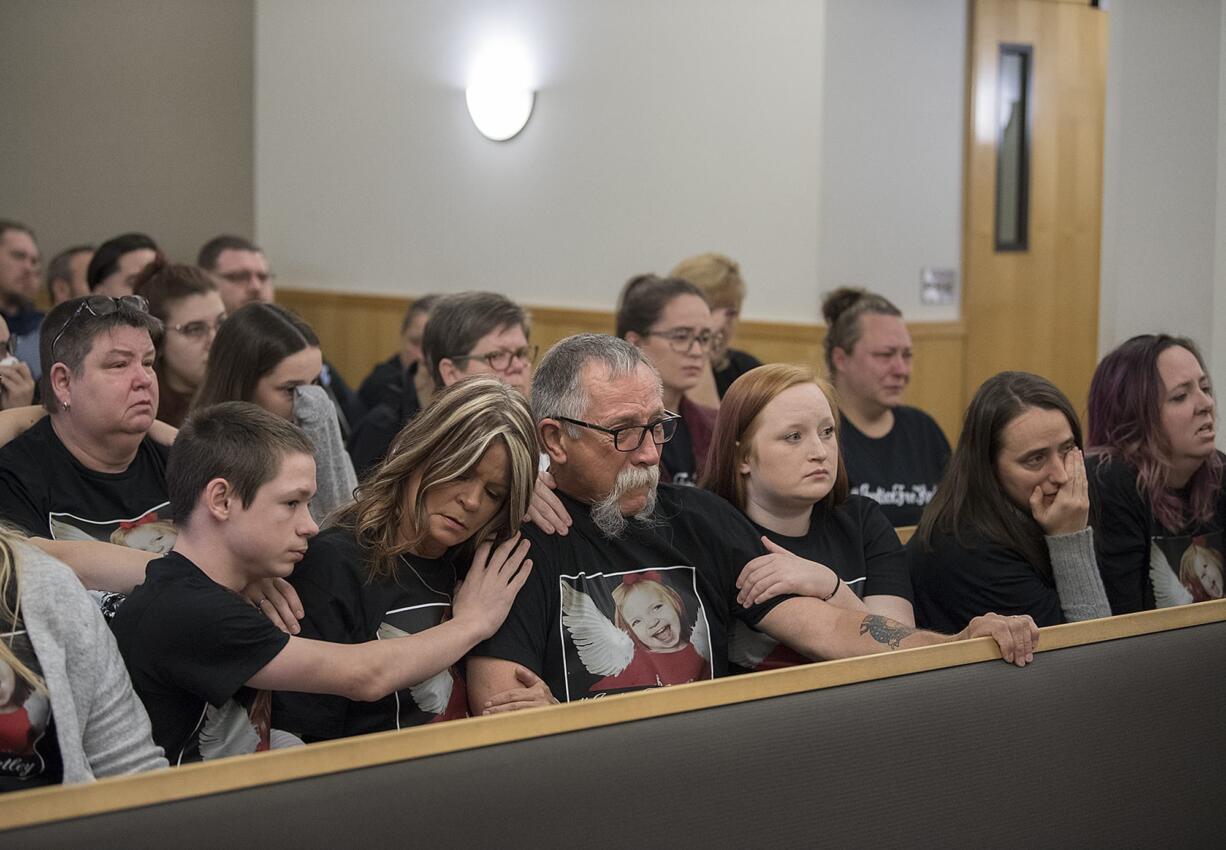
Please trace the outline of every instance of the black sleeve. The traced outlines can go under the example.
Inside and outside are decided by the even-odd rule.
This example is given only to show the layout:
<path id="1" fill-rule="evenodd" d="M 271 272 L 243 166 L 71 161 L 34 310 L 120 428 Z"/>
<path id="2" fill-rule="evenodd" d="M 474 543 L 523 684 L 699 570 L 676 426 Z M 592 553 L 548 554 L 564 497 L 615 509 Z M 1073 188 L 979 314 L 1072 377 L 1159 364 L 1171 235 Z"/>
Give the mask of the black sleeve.
<path id="1" fill-rule="evenodd" d="M 699 524 L 694 529 L 706 543 L 708 551 L 714 562 L 721 565 L 724 586 L 720 589 L 727 601 L 732 615 L 754 628 L 775 607 L 794 595 L 781 595 L 746 609 L 736 601 L 737 591 L 736 582 L 745 566 L 752 560 L 767 553 L 758 531 L 741 512 L 720 497 L 706 491 L 693 488 L 686 488 L 680 493 L 692 502 L 682 516 L 695 519 Z"/>
<path id="2" fill-rule="evenodd" d="M 1129 465 L 1117 460 L 1104 463 L 1102 458 L 1089 458 L 1087 465 L 1088 481 L 1090 486 L 1091 514 L 1097 562 L 1113 615 L 1139 611 L 1154 607 L 1148 577 L 1150 527 L 1149 512 L 1136 488 L 1135 473 Z"/>
<path id="3" fill-rule="evenodd" d="M 369 639 L 365 632 L 361 592 L 353 565 L 346 562 L 346 553 L 326 539 L 316 538 L 289 579 L 299 596 L 306 614 L 300 622 L 300 637 L 337 643 L 356 644 Z M 346 698 L 334 695 L 291 692 L 276 692 L 273 698 L 273 723 L 276 728 L 292 732 L 309 741 L 343 737 L 349 702 Z"/>
<path id="4" fill-rule="evenodd" d="M 861 518 L 866 572 L 864 596 L 884 595 L 897 596 L 913 603 L 913 593 L 906 553 L 893 527 L 877 504 L 868 499 L 863 499 L 864 512 Z"/>
<path id="5" fill-rule="evenodd" d="M 533 561 L 533 569 L 525 583 L 518 593 L 505 621 L 495 634 L 472 649 L 469 655 L 491 657 L 519 663 L 544 679 L 549 623 L 557 620 L 550 617 L 550 581 L 555 581 L 560 572 L 555 564 L 551 563 L 547 545 L 542 539 L 545 535 L 535 535 L 530 532 L 526 534 L 532 542 L 529 556 Z"/>
<path id="6" fill-rule="evenodd" d="M 289 636 L 281 632 L 262 614 L 237 596 L 230 598 L 220 595 L 209 599 L 207 604 L 181 605 L 174 618 L 158 624 L 149 634 L 150 641 L 161 648 L 159 655 L 167 661 L 167 675 L 181 690 L 201 696 L 217 707 L 222 706 L 254 675 L 278 655 L 288 642 Z"/>
<path id="7" fill-rule="evenodd" d="M 38 504 L 28 485 L 16 471 L 3 466 L 0 470 L 0 518 L 17 527 L 32 537 L 51 538 L 51 533 L 48 524 L 48 509 Z"/>
<path id="8" fill-rule="evenodd" d="M 1006 615 L 1030 615 L 1040 627 L 1064 623 L 1063 613 L 1055 586 L 1044 582 L 1035 569 L 1018 554 L 1003 547 L 987 544 L 965 549 L 950 539 L 930 553 L 922 553 L 917 542 L 908 547 L 909 564 L 928 580 L 916 582 L 917 623 L 922 627 L 953 633 L 960 631 L 974 618 L 990 612 Z"/>
<path id="9" fill-rule="evenodd" d="M 361 419 L 354 429 L 350 439 L 348 449 L 356 473 L 359 480 L 385 457 L 392 441 L 400 430 L 399 412 L 387 404 L 379 404 Z"/>

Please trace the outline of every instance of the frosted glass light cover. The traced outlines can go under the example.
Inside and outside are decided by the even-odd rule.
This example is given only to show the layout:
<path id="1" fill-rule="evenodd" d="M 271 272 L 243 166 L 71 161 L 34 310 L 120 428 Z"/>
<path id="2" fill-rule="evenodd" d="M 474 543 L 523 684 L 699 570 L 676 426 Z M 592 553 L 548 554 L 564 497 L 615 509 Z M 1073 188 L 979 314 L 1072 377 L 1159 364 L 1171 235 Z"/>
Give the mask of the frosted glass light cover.
<path id="1" fill-rule="evenodd" d="M 527 123 L 534 105 L 535 93 L 531 90 L 496 84 L 470 85 L 465 92 L 468 111 L 475 125 L 484 136 L 495 141 L 507 140 L 518 134 Z"/>

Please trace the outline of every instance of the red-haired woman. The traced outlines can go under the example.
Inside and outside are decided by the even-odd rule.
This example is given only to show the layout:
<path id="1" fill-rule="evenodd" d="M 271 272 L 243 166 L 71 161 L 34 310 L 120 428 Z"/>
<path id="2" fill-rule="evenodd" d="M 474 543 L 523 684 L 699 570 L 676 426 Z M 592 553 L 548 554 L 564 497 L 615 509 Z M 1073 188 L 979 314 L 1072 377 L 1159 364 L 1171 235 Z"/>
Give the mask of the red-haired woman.
<path id="1" fill-rule="evenodd" d="M 1215 449 L 1215 402 L 1202 357 L 1192 340 L 1162 334 L 1133 336 L 1102 359 L 1091 382 L 1088 405 L 1088 468 L 1098 561 L 1112 610 L 1117 614 L 1208 599 L 1201 587 L 1212 586 L 1221 597 L 1221 582 L 1193 583 L 1187 570 L 1180 574 L 1182 559 L 1193 544 L 1216 555 L 1203 557 L 1200 561 L 1221 563 L 1226 515 L 1226 491 L 1223 487 L 1223 454 Z"/>
<path id="2" fill-rule="evenodd" d="M 741 604 L 756 604 L 784 592 L 821 598 L 835 605 L 882 615 L 910 626 L 914 625 L 910 583 L 903 549 L 894 530 L 875 501 L 850 494 L 838 447 L 838 410 L 829 387 L 805 367 L 771 363 L 751 370 L 736 380 L 724 396 L 718 415 L 702 485 L 738 507 L 759 530 L 769 550 L 797 554 L 800 559 L 771 559 L 746 568 L 738 580 Z M 733 659 L 744 666 L 776 666 L 783 657 L 773 649 L 765 664 L 750 651 L 750 665 L 738 656 Z M 745 640 L 754 635 L 734 634 L 733 651 L 737 655 Z"/>

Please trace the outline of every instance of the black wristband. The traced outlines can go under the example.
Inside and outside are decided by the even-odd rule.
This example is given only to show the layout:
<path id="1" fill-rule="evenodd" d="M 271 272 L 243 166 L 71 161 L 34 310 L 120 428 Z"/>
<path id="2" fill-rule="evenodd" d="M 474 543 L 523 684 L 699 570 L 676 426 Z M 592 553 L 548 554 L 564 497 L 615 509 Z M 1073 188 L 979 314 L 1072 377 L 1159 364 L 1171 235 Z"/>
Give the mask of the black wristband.
<path id="1" fill-rule="evenodd" d="M 836 573 L 836 583 L 834 587 L 828 596 L 820 598 L 827 602 L 831 600 L 837 593 L 842 583 L 840 578 Z"/>

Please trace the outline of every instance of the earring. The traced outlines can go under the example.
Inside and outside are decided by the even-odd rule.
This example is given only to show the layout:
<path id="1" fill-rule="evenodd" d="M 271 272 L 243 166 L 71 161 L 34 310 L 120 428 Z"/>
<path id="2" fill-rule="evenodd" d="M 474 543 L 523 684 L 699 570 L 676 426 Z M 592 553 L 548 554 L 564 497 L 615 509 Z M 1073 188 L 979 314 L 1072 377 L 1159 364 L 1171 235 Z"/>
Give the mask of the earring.
<path id="1" fill-rule="evenodd" d="M 70 402 L 66 401 L 62 403 L 63 410 L 66 411 L 70 410 L 71 404 L 70 406 Z"/>

